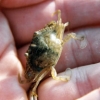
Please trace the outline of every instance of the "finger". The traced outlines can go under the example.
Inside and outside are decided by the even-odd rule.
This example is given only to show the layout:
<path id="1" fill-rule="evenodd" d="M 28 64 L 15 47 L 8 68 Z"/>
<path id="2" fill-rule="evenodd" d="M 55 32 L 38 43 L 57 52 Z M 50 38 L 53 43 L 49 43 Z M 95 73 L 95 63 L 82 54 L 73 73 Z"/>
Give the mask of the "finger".
<path id="1" fill-rule="evenodd" d="M 100 62 L 100 52 L 99 54 L 100 50 L 100 29 L 99 27 L 91 28 L 88 27 L 88 28 L 77 30 L 75 30 L 75 34 L 76 33 L 82 36 L 85 36 L 85 38 L 87 42 L 87 46 L 83 49 L 80 48 L 80 41 L 79 41 L 72 39 L 70 40 L 64 45 L 62 53 L 57 65 L 57 67 L 56 67 L 58 72 L 64 71 L 67 68 L 74 68 L 80 66 L 89 64 L 96 63 Z M 18 52 L 19 59 L 20 59 L 24 67 L 26 65 L 25 62 L 26 64 L 26 59 L 24 55 L 24 54 L 28 48 L 29 45 L 28 45 L 24 47 L 19 49 Z"/>
<path id="2" fill-rule="evenodd" d="M 9 21 L 14 35 L 16 43 L 20 45 L 22 45 L 29 42 L 32 38 L 34 32 L 44 27 L 45 24 L 50 21 L 52 13 L 52 11 L 51 11 L 48 13 L 46 15 L 47 10 L 46 9 L 46 12 L 45 13 L 45 9 L 44 6 L 48 5 L 51 1 L 47 1 L 49 2 L 44 3 L 34 6 L 27 7 L 25 8 L 17 9 L 7 10 L 3 10 Z M 49 8 L 53 5 L 51 3 L 51 6 L 48 6 L 47 9 L 48 9 Z M 39 16 L 42 15 L 41 17 Z M 42 12 L 41 10 L 42 8 Z"/>
<path id="3" fill-rule="evenodd" d="M 70 27 L 73 28 L 88 26 L 94 25 L 98 25 L 100 22 L 100 17 L 99 19 L 100 13 L 98 15 L 98 12 L 100 12 L 100 7 L 99 9 L 100 3 L 100 1 L 99 0 L 95 1 L 96 0 L 91 0 L 87 2 L 87 0 L 78 0 L 75 2 L 72 1 L 74 0 L 68 0 L 63 4 L 65 4 L 64 7 L 65 5 L 65 10 L 63 11 L 67 12 L 63 14 L 65 14 L 64 16 L 65 22 L 67 19 L 70 23 Z"/>
<path id="4" fill-rule="evenodd" d="M 65 70 L 67 68 L 74 68 L 80 66 L 91 64 L 100 62 L 100 52 L 99 54 L 100 48 L 100 31 L 99 27 L 91 28 L 87 27 L 89 28 L 85 28 L 81 29 L 75 31 L 75 33 L 79 34 L 77 35 L 85 36 L 87 44 L 87 46 L 83 49 L 80 48 L 80 41 L 77 41 L 73 39 L 69 41 L 69 42 L 65 44 L 63 49 L 62 54 L 59 61 L 57 65 L 58 70 L 62 70 L 61 69 Z"/>
<path id="5" fill-rule="evenodd" d="M 71 76 L 71 80 L 70 78 L 69 82 L 65 82 L 53 80 L 52 78 L 46 79 L 48 80 L 43 81 L 39 87 L 38 92 L 39 100 L 64 100 L 66 99 L 71 100 L 75 100 L 87 94 L 93 90 L 94 90 L 100 87 L 100 79 L 99 81 L 100 73 L 100 63 L 99 63 L 97 64 L 96 64 L 84 66 L 77 68 L 66 71 L 60 74 L 61 76 L 64 75 L 66 76 L 70 74 Z M 93 99 L 89 99 L 87 100 L 91 100 Z"/>
<path id="6" fill-rule="evenodd" d="M 1 6 L 7 8 L 15 8 L 27 6 L 37 4 L 46 0 L 27 0 L 29 1 L 25 0 L 1 0 L 0 5 Z"/>
<path id="7" fill-rule="evenodd" d="M 78 0 L 75 2 L 72 1 L 74 0 L 63 0 L 62 1 L 57 0 L 56 2 L 54 1 L 47 1 L 34 6 L 26 7 L 25 8 L 4 10 L 3 11 L 8 19 L 13 33 L 16 40 L 16 43 L 18 43 L 18 45 L 22 45 L 29 42 L 30 41 L 32 37 L 34 32 L 44 27 L 45 23 L 46 24 L 54 18 L 50 16 L 58 9 L 61 9 L 62 13 L 62 18 L 64 23 L 65 22 L 69 21 L 70 23 L 70 29 L 73 28 L 80 27 L 84 26 L 93 25 L 100 23 L 100 17 L 99 8 L 100 2 L 97 0 L 90 0 L 88 3 L 86 0 L 81 1 L 81 2 Z"/>
<path id="8" fill-rule="evenodd" d="M 25 100 L 27 100 L 27 97 L 24 89 L 23 89 L 18 81 L 18 71 L 19 73 L 22 69 L 22 67 L 20 61 L 18 60 L 15 46 L 13 37 L 8 23 L 6 19 L 2 13 L 0 11 L 0 100 L 20 100 L 22 98 Z"/>
<path id="9" fill-rule="evenodd" d="M 76 100 L 100 100 L 100 88 L 97 89 L 84 96 Z"/>

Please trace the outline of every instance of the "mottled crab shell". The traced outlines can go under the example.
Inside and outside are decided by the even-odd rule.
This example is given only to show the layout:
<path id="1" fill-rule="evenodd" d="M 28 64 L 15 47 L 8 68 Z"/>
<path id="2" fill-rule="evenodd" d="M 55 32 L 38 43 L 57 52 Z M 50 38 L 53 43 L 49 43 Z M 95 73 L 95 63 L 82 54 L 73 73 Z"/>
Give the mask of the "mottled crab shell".
<path id="1" fill-rule="evenodd" d="M 61 40 L 57 37 L 56 31 L 54 25 L 55 27 L 55 23 L 53 22 L 49 24 L 43 29 L 34 33 L 34 35 L 30 45 L 27 51 L 28 56 L 27 58 L 27 62 L 30 68 L 35 72 L 39 72 L 46 67 L 48 67 L 52 66 L 56 64 L 59 58 L 62 48 L 61 44 Z"/>

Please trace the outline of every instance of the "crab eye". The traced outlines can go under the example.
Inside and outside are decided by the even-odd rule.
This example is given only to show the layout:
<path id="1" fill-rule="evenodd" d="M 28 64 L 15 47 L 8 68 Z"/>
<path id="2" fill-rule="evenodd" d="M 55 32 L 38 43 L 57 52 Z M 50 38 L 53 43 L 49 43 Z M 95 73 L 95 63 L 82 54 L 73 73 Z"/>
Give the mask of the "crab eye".
<path id="1" fill-rule="evenodd" d="M 49 27 L 51 27 L 55 25 L 57 23 L 54 21 L 52 21 L 46 25 Z"/>
<path id="2" fill-rule="evenodd" d="M 26 73 L 25 76 L 26 79 L 31 79 L 32 77 L 32 73 L 28 72 L 30 73 Z"/>
<path id="3" fill-rule="evenodd" d="M 30 73 L 28 73 L 28 77 L 31 77 L 33 75 Z"/>
<path id="4" fill-rule="evenodd" d="M 34 35 L 40 35 L 42 33 L 40 31 L 36 31 L 35 33 L 34 31 Z"/>

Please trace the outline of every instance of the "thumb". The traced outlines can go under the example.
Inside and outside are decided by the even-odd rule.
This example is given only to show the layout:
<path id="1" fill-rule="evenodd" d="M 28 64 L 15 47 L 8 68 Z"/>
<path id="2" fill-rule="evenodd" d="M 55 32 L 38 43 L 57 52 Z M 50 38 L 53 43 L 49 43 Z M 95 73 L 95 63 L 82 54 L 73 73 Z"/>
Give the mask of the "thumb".
<path id="1" fill-rule="evenodd" d="M 61 75 L 70 75 L 70 80 L 67 82 L 58 81 L 54 80 L 51 78 L 47 79 L 41 83 L 41 85 L 39 87 L 38 92 L 39 100 L 66 100 L 64 99 L 70 100 L 74 100 L 79 98 L 85 95 L 95 89 L 99 88 L 100 86 L 100 63 L 96 63 L 98 64 L 86 65 L 88 66 L 82 66 L 78 68 L 71 69 L 67 71 L 67 70 L 59 74 L 59 75 L 63 76 Z M 97 94 L 99 93 L 97 92 L 96 92 Z M 100 97 L 98 94 L 97 96 L 99 96 Z M 96 96 L 96 94 L 94 95 Z M 80 98 L 79 100 L 81 100 Z"/>

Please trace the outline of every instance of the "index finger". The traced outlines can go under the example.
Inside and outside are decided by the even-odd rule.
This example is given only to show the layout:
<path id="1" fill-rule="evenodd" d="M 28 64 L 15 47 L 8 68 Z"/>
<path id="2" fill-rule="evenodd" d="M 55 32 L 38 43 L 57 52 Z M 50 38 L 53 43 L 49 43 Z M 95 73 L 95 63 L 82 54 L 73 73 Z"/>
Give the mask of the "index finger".
<path id="1" fill-rule="evenodd" d="M 16 9 L 9 9 L 3 10 L 4 13 L 8 19 L 13 33 L 17 44 L 23 45 L 24 44 L 28 43 L 31 39 L 33 35 L 34 31 L 36 31 L 44 27 L 45 23 L 46 24 L 54 18 L 51 17 L 52 13 L 54 13 L 56 9 L 60 9 L 62 13 L 62 18 L 63 22 L 65 22 L 69 21 L 70 23 L 70 28 L 83 27 L 83 26 L 94 25 L 100 23 L 100 7 L 100 3 L 99 1 L 95 1 L 91 0 L 87 2 L 86 0 L 84 2 L 84 0 L 80 2 L 80 0 L 78 0 L 75 2 L 74 2 L 71 0 L 68 1 L 68 0 L 61 1 L 57 0 L 57 1 L 53 0 L 54 1 L 46 1 L 37 5 L 30 6 L 22 8 Z"/>

